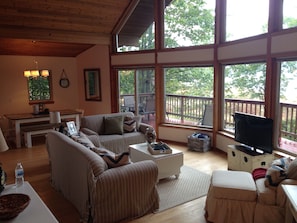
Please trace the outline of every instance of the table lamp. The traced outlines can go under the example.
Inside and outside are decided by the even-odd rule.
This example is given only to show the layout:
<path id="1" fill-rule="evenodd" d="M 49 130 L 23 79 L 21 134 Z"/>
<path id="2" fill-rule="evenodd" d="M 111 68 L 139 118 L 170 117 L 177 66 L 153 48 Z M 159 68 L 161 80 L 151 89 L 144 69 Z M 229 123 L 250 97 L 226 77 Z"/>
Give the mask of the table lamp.
<path id="1" fill-rule="evenodd" d="M 59 132 L 63 132 L 62 130 L 64 129 L 63 125 L 61 123 L 61 119 L 60 112 L 56 111 L 52 112 L 50 112 L 50 123 L 54 125 L 55 130 L 58 130 L 55 128 L 59 127 Z"/>
<path id="2" fill-rule="evenodd" d="M 60 124 L 61 122 L 60 112 L 56 111 L 52 112 L 50 112 L 50 123 L 53 124 Z"/>
<path id="3" fill-rule="evenodd" d="M 8 150 L 9 148 L 7 144 L 2 131 L 0 127 L 0 152 L 3 152 Z"/>

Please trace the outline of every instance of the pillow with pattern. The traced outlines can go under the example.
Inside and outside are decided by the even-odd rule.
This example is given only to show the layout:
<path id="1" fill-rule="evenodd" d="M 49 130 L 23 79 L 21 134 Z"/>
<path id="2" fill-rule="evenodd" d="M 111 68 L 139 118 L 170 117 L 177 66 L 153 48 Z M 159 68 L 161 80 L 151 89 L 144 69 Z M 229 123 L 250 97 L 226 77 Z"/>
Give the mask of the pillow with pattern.
<path id="1" fill-rule="evenodd" d="M 124 152 L 119 154 L 115 154 L 112 152 L 104 148 L 100 148 L 94 147 L 95 148 L 91 148 L 91 150 L 101 156 L 102 158 L 106 163 L 108 167 L 109 168 L 113 168 L 129 164 L 131 163 L 130 160 L 129 152 Z"/>
<path id="2" fill-rule="evenodd" d="M 107 164 L 109 168 L 113 168 L 125 165 L 130 164 L 130 161 L 129 152 L 124 152 L 120 154 L 116 154 L 114 155 L 108 153 L 100 155 Z"/>
<path id="3" fill-rule="evenodd" d="M 123 126 L 124 132 L 128 133 L 133 132 L 137 131 L 136 130 L 136 123 L 135 119 L 131 118 L 133 117 L 126 116 L 124 119 L 124 123 Z"/>
<path id="4" fill-rule="evenodd" d="M 287 173 L 288 167 L 290 163 L 290 159 L 288 158 L 281 158 L 273 161 L 271 166 L 272 167 L 268 168 L 267 172 L 266 172 L 265 186 L 269 187 L 270 186 L 276 187 L 281 181 L 287 178 Z"/>
<path id="5" fill-rule="evenodd" d="M 279 183 L 287 177 L 286 170 L 280 167 L 275 165 L 276 166 L 272 166 L 269 168 L 268 169 L 266 173 L 266 177 L 265 182 L 264 181 L 266 187 L 272 186 L 274 187 L 278 186 Z"/>

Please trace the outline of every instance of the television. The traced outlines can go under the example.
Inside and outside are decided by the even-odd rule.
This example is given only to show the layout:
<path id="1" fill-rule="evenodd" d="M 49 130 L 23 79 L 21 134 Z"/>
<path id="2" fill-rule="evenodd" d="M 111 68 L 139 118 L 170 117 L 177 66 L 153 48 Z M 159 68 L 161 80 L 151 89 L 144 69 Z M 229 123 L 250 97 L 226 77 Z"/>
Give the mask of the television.
<path id="1" fill-rule="evenodd" d="M 253 115 L 245 113 L 235 112 L 234 116 L 235 126 L 235 141 L 240 142 L 245 149 L 254 151 L 258 153 L 273 153 L 273 119 Z"/>

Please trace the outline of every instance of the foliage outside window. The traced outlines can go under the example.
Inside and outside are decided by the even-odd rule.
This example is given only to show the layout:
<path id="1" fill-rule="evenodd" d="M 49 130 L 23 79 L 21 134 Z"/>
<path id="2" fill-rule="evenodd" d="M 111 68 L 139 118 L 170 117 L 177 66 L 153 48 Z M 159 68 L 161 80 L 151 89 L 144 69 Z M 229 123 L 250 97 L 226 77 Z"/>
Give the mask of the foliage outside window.
<path id="1" fill-rule="evenodd" d="M 268 24 L 269 4 L 269 0 L 248 0 L 250 1 L 244 0 L 227 0 L 226 25 L 226 40 L 229 41 L 253 36 L 268 32 L 267 31 Z"/>
<path id="2" fill-rule="evenodd" d="M 233 114 L 237 111 L 238 112 L 243 112 L 260 116 L 264 116 L 264 96 L 265 92 L 266 72 L 266 63 L 251 63 L 249 64 L 244 64 L 226 65 L 224 69 L 224 128 L 233 132 L 234 126 Z"/>
<path id="3" fill-rule="evenodd" d="M 49 77 L 45 77 L 29 78 L 28 81 L 28 88 L 29 102 L 30 104 L 39 103 L 46 103 L 51 101 L 52 99 L 52 94 L 51 79 L 51 75 L 47 76 Z"/>
<path id="4" fill-rule="evenodd" d="M 165 47 L 170 48 L 186 46 L 193 46 L 197 45 L 210 44 L 214 43 L 215 11 L 215 0 L 173 0 L 170 5 L 166 7 L 164 14 L 165 19 L 164 23 L 165 33 Z"/>
<path id="5" fill-rule="evenodd" d="M 168 68 L 164 68 L 165 82 L 165 92 L 166 122 L 170 123 L 174 123 L 190 125 L 200 125 L 203 118 L 205 107 L 208 104 L 212 104 L 213 98 L 214 71 L 213 67 L 170 67 Z"/>
<path id="6" fill-rule="evenodd" d="M 281 148 L 290 152 L 296 152 L 297 144 L 297 101 L 296 97 L 297 93 L 297 89 L 296 85 L 297 81 L 297 60 L 293 60 L 291 61 L 284 61 L 280 62 L 281 69 L 280 70 L 280 97 L 279 95 L 280 101 L 280 128 L 279 143 Z"/>
<path id="7" fill-rule="evenodd" d="M 297 9 L 297 1 L 295 0 L 284 0 L 283 3 L 283 29 L 295 27 L 297 26 L 297 13 L 296 15 Z"/>

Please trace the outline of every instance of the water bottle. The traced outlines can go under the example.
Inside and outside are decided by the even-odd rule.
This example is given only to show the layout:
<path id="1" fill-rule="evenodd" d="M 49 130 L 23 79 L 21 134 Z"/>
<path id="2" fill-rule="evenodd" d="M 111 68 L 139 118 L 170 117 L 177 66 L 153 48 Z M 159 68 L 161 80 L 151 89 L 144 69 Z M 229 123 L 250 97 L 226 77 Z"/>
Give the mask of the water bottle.
<path id="1" fill-rule="evenodd" d="M 24 181 L 24 171 L 23 167 L 21 163 L 17 163 L 15 170 L 15 181 L 16 187 L 19 187 L 23 185 Z"/>

